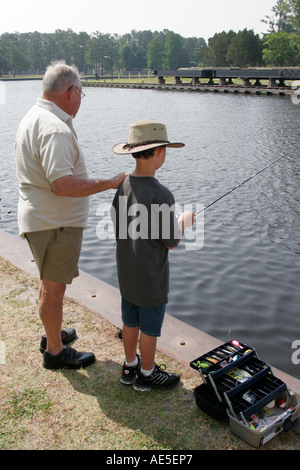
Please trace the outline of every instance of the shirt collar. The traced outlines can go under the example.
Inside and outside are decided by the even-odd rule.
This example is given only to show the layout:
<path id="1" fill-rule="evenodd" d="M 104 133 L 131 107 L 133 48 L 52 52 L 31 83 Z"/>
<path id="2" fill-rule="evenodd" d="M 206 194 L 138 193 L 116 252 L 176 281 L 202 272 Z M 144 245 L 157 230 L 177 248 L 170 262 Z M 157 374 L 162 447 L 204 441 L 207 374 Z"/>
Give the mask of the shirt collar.
<path id="1" fill-rule="evenodd" d="M 53 113 L 54 114 L 63 121 L 67 123 L 72 123 L 73 116 L 69 115 L 54 103 L 50 101 L 41 98 L 37 98 L 37 105 Z"/>

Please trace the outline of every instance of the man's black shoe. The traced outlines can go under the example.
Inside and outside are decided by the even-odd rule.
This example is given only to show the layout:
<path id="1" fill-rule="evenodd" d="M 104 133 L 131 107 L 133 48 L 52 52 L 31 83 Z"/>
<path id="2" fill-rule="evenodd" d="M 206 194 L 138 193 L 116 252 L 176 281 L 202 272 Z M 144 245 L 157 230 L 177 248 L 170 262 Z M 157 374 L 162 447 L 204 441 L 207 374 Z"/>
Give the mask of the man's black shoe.
<path id="1" fill-rule="evenodd" d="M 73 328 L 67 328 L 62 330 L 61 331 L 61 339 L 63 344 L 67 344 L 77 339 L 77 337 L 76 330 Z M 46 335 L 42 335 L 40 345 L 40 352 L 43 354 L 45 352 L 47 344 L 47 340 Z"/>
<path id="2" fill-rule="evenodd" d="M 87 367 L 95 362 L 95 355 L 92 353 L 82 352 L 78 352 L 74 349 L 69 347 L 70 346 L 65 346 L 63 350 L 57 355 L 53 355 L 46 351 L 44 353 L 44 359 L 43 364 L 44 368 L 57 370 L 62 369 L 79 369 L 82 367 Z"/>

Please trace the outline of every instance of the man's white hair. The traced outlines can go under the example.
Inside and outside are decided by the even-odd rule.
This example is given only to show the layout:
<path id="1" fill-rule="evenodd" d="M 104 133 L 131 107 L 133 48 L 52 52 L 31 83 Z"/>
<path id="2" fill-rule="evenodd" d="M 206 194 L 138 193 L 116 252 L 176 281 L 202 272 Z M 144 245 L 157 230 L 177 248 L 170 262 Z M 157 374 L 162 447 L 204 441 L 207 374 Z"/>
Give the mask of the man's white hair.
<path id="1" fill-rule="evenodd" d="M 71 86 L 80 84 L 80 79 L 79 72 L 76 66 L 72 65 L 72 66 L 67 65 L 64 61 L 59 61 L 51 63 L 47 68 L 43 80 L 43 92 L 53 92 L 57 91 L 66 90 Z"/>

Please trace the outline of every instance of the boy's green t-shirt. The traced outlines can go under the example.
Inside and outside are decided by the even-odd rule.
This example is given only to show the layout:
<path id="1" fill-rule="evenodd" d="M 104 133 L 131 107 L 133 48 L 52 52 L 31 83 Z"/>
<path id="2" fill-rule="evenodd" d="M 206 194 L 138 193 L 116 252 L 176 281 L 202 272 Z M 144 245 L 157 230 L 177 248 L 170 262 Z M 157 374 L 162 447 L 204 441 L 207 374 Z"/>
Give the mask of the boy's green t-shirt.
<path id="1" fill-rule="evenodd" d="M 155 178 L 151 177 L 136 177 L 129 175 L 118 189 L 113 202 L 112 216 L 114 224 L 117 246 L 116 254 L 117 258 L 118 279 L 121 294 L 123 298 L 137 306 L 146 308 L 164 305 L 168 302 L 169 282 L 169 273 L 168 248 L 176 247 L 180 239 L 175 213 L 175 201 L 172 193 Z"/>

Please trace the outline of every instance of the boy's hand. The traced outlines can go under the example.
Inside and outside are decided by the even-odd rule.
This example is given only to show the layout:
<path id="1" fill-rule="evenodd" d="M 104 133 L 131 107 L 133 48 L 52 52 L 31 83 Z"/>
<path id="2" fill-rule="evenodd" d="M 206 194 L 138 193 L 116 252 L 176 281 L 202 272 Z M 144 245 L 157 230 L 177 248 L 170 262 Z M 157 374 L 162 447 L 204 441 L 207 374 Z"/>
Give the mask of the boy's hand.
<path id="1" fill-rule="evenodd" d="M 193 225 L 195 217 L 195 214 L 192 212 L 185 212 L 180 214 L 177 220 L 178 223 L 178 227 L 181 233 L 181 238 L 183 237 L 184 231 L 186 227 L 189 227 Z M 174 247 L 170 248 L 167 249 L 172 250 Z M 178 244 L 180 243 L 180 240 L 179 239 Z"/>
<path id="2" fill-rule="evenodd" d="M 188 227 L 192 226 L 194 222 L 195 214 L 192 212 L 185 212 L 181 214 L 180 215 L 178 219 L 179 224 L 181 224 L 182 228 L 182 233 L 183 233 L 185 228 Z"/>

